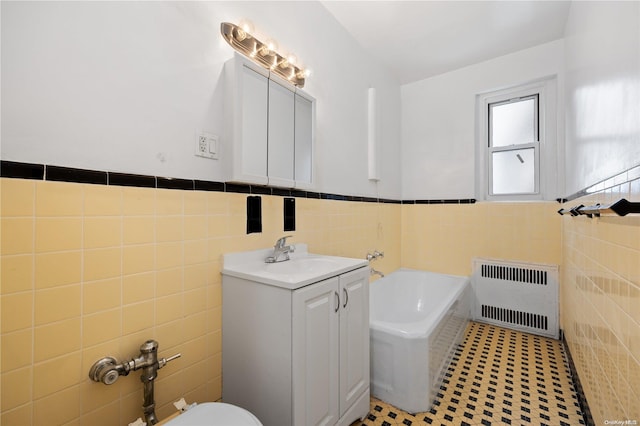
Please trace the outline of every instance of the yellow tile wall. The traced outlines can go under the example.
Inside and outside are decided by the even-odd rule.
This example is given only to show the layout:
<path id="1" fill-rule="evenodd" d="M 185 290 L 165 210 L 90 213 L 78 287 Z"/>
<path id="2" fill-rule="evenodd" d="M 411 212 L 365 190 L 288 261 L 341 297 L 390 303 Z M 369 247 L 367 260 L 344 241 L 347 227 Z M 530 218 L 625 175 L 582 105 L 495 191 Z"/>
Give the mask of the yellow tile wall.
<path id="1" fill-rule="evenodd" d="M 605 420 L 627 420 L 640 419 L 640 306 L 640 215 L 621 216 L 603 216 L 591 219 L 585 216 L 562 218 L 563 257 L 563 284 L 561 288 L 561 321 L 595 424 L 605 424 Z M 607 204 L 623 198 L 640 203 L 640 168 L 636 168 L 633 179 L 589 196 L 566 203 L 565 208 L 581 205 Z"/>
<path id="2" fill-rule="evenodd" d="M 560 215 L 557 214 L 558 204 L 550 202 L 510 203 L 479 203 L 463 205 L 439 204 L 414 204 L 402 205 L 402 265 L 406 267 L 456 275 L 470 275 L 473 257 L 480 257 L 541 263 L 560 264 L 561 251 L 560 230 Z"/>
<path id="3" fill-rule="evenodd" d="M 245 235 L 245 194 L 118 187 L 0 178 L 1 214 L 0 292 L 1 420 L 4 425 L 79 424 L 126 424 L 140 416 L 141 385 L 135 373 L 110 386 L 90 382 L 86 374 L 94 361 L 109 354 L 123 360 L 136 355 L 140 344 L 151 337 L 159 341 L 161 357 L 181 352 L 183 356 L 161 370 L 157 384 L 158 415 L 162 418 L 173 412 L 172 401 L 184 395 L 190 401 L 218 400 L 221 395 L 221 254 L 269 247 L 282 233 L 282 197 L 263 196 L 263 233 Z M 562 264 L 561 301 L 562 325 L 596 419 L 640 417 L 634 402 L 640 399 L 640 221 L 638 217 L 586 219 L 558 216 L 556 203 L 479 203 L 467 205 L 414 205 L 380 204 L 297 198 L 297 228 L 293 241 L 309 243 L 310 252 L 359 258 L 376 248 L 386 254 L 372 265 L 386 274 L 402 266 L 463 275 L 471 273 L 471 259 L 476 256 Z M 640 200 L 638 179 L 625 186 L 628 196 Z M 612 197 L 622 194 L 619 190 L 598 195 Z"/>
<path id="4" fill-rule="evenodd" d="M 161 369 L 156 384 L 157 415 L 162 418 L 175 411 L 171 403 L 183 396 L 190 402 L 221 399 L 221 254 L 269 247 L 282 235 L 283 197 L 263 196 L 263 233 L 246 235 L 246 194 L 118 187 L 0 178 L 1 215 L 0 290 L 1 325 L 0 330 L 1 423 L 8 426 L 66 424 L 123 426 L 141 416 L 142 387 L 137 371 L 108 387 L 89 380 L 87 371 L 96 360 L 109 355 L 124 361 L 138 354 L 140 345 L 150 337 L 159 341 L 161 357 L 181 352 L 183 356 Z M 311 252 L 362 258 L 373 249 L 385 251 L 385 258 L 375 262 L 378 269 L 389 272 L 400 267 L 400 206 L 396 205 L 308 199 L 297 199 L 297 230 L 293 242 L 307 242 Z"/>

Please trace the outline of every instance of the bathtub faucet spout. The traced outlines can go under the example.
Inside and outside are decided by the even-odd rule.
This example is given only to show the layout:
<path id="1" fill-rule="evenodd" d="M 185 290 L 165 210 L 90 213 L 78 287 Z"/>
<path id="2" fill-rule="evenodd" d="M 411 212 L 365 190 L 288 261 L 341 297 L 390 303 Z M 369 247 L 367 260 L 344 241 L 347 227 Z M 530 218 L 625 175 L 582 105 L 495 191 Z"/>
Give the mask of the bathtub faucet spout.
<path id="1" fill-rule="evenodd" d="M 381 278 L 384 277 L 384 274 L 381 272 L 373 268 L 370 268 L 370 275 L 379 275 Z"/>

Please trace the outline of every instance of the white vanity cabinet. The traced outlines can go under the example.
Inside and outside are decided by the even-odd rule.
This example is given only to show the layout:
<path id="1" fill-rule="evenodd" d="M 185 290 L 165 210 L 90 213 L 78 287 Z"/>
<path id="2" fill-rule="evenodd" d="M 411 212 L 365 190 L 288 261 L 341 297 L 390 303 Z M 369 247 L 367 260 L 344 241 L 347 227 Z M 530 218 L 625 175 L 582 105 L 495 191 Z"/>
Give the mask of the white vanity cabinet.
<path id="1" fill-rule="evenodd" d="M 310 188 L 313 182 L 313 154 L 315 99 L 283 79 L 236 53 L 225 65 L 226 90 L 225 105 L 226 121 L 229 127 L 226 137 L 232 147 L 231 180 L 244 183 L 261 184 L 284 187 Z"/>
<path id="2" fill-rule="evenodd" d="M 266 426 L 347 425 L 367 415 L 369 408 L 370 386 L 369 353 L 369 267 L 364 266 L 296 288 L 289 288 L 257 282 L 223 273 L 223 385 L 222 400 L 248 409 Z"/>
<path id="3" fill-rule="evenodd" d="M 297 401 L 294 407 L 294 425 L 335 425 L 342 418 L 363 394 L 369 400 L 369 319 L 368 268 L 363 268 L 294 291 L 292 302 L 293 380 L 293 396 Z M 347 425 L 365 414 L 355 412 L 345 418 Z"/>

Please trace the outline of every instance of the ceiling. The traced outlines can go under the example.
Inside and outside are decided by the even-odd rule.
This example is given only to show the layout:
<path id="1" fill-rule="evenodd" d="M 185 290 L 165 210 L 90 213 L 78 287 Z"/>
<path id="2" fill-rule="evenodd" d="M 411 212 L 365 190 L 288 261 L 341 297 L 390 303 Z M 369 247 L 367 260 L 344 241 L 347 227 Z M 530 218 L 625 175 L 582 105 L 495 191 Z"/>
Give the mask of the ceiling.
<path id="1" fill-rule="evenodd" d="M 388 67 L 397 77 L 401 84 L 416 81 L 537 45 L 562 38 L 571 1 L 339 1 L 326 1 L 321 2 L 328 10 L 367 51 Z"/>

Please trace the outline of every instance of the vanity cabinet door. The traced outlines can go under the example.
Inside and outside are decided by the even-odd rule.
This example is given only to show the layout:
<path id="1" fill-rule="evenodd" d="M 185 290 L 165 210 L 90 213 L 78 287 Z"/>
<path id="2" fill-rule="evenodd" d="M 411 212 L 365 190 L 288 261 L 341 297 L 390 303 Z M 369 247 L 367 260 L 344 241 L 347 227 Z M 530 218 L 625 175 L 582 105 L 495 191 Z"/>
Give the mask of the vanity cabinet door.
<path id="1" fill-rule="evenodd" d="M 295 104 L 293 87 L 289 88 L 275 80 L 274 76 L 269 81 L 268 114 L 267 173 L 270 186 L 294 187 L 294 110 Z"/>
<path id="2" fill-rule="evenodd" d="M 294 291 L 292 302 L 292 336 L 293 340 L 292 351 L 293 389 L 294 425 L 334 425 L 339 421 L 338 385 L 339 371 L 338 342 L 340 305 L 339 296 L 339 279 L 335 277 Z"/>
<path id="3" fill-rule="evenodd" d="M 343 274 L 340 278 L 340 343 L 340 417 L 348 410 L 369 386 L 370 382 L 369 355 L 369 268 L 364 268 Z"/>

